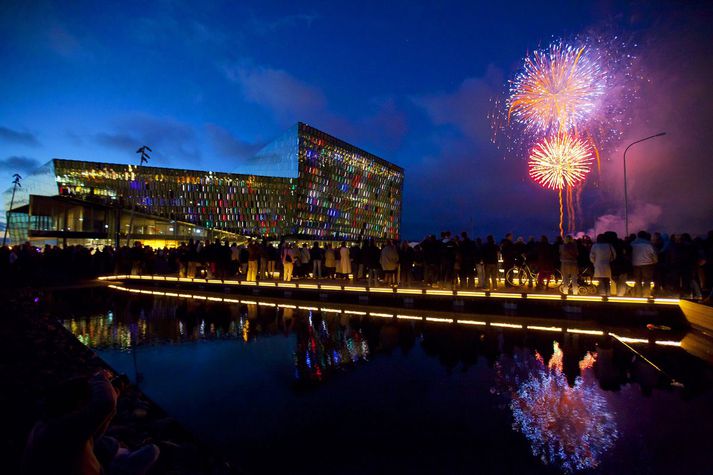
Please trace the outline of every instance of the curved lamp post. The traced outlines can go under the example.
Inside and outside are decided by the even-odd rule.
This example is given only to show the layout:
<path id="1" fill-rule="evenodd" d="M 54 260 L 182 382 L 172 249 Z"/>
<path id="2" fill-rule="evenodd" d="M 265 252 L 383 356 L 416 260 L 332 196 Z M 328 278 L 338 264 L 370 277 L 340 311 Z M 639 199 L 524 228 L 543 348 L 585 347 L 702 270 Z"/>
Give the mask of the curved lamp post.
<path id="1" fill-rule="evenodd" d="M 11 213 L 14 203 L 14 199 L 17 188 L 22 188 L 21 184 L 20 182 L 22 178 L 19 174 L 15 173 L 13 176 L 13 188 L 12 195 L 9 208 L 6 214 L 6 224 L 2 244 L 3 248 L 5 246 L 9 228 L 10 213 Z"/>
<path id="2" fill-rule="evenodd" d="M 630 147 L 641 142 L 657 137 L 661 136 L 666 135 L 666 132 L 662 132 L 636 141 L 627 146 L 624 152 L 623 162 L 624 170 L 624 188 L 625 210 L 625 237 L 628 237 L 629 233 L 628 206 L 627 174 L 626 163 L 626 154 Z"/>

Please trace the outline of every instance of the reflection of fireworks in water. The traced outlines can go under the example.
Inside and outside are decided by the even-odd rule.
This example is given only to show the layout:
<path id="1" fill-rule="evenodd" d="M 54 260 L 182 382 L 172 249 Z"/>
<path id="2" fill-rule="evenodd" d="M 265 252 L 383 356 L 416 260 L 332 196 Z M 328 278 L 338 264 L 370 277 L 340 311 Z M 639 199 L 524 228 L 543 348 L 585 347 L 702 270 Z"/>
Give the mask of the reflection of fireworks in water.
<path id="1" fill-rule="evenodd" d="M 564 219 L 563 206 L 563 189 L 565 189 L 566 195 L 568 223 L 568 231 L 573 232 L 575 219 L 572 195 L 572 191 L 575 186 L 583 182 L 589 172 L 592 159 L 592 153 L 588 143 L 578 138 L 565 134 L 558 134 L 539 143 L 531 150 L 529 165 L 529 173 L 532 179 L 543 187 L 557 190 L 559 195 L 559 226 L 560 234 L 564 235 L 563 224 Z"/>
<path id="2" fill-rule="evenodd" d="M 575 47 L 555 42 L 547 50 L 535 51 L 532 56 L 525 57 L 523 70 L 511 83 L 508 105 L 508 117 L 522 124 L 526 132 L 546 135 L 551 133 L 576 132 L 577 128 L 592 116 L 605 90 L 606 76 L 595 55 L 590 53 L 585 46 Z"/>
<path id="3" fill-rule="evenodd" d="M 566 472 L 596 467 L 604 453 L 613 446 L 618 434 L 614 415 L 608 410 L 606 401 L 589 371 L 596 360 L 596 355 L 588 353 L 580 363 L 582 375 L 576 379 L 574 386 L 570 387 L 562 370 L 562 353 L 557 342 L 554 342 L 554 353 L 547 366 L 537 352 L 534 358 L 519 362 L 517 369 L 527 371 L 527 376 L 522 379 L 514 372 L 504 380 L 512 400 L 510 404 L 514 419 L 513 428 L 523 433 L 530 443 L 532 452 L 546 464 L 557 464 Z"/>

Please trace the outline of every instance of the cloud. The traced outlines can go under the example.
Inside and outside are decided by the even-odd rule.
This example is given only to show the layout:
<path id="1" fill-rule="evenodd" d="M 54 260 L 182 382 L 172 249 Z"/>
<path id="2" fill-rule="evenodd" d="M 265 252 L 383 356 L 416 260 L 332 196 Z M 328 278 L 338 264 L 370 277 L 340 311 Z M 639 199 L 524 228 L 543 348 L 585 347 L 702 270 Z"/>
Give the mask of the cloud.
<path id="1" fill-rule="evenodd" d="M 254 31 L 261 34 L 269 34 L 285 28 L 292 28 L 304 26 L 310 28 L 315 21 L 319 18 L 319 15 L 315 13 L 299 13 L 301 14 L 288 15 L 273 19 L 259 19 L 253 15 L 250 19 L 250 23 Z"/>
<path id="2" fill-rule="evenodd" d="M 13 173 L 25 174 L 39 167 L 42 164 L 37 160 L 33 158 L 22 156 L 11 156 L 0 161 L 0 174 Z"/>
<path id="3" fill-rule="evenodd" d="M 246 159 L 252 157 L 262 146 L 262 144 L 257 144 L 244 141 L 237 138 L 224 128 L 214 124 L 206 124 L 205 128 L 210 142 L 217 153 L 222 156 L 231 158 Z"/>
<path id="4" fill-rule="evenodd" d="M 40 146 L 40 142 L 37 139 L 32 133 L 24 131 L 18 131 L 5 127 L 0 126 L 0 140 L 11 143 L 20 145 L 31 146 L 35 147 Z"/>
<path id="5" fill-rule="evenodd" d="M 67 29 L 59 25 L 55 25 L 49 29 L 47 34 L 50 47 L 56 52 L 65 57 L 73 57 L 81 51 L 80 43 L 75 36 L 70 33 Z"/>
<path id="6" fill-rule="evenodd" d="M 201 153 L 198 146 L 195 133 L 192 127 L 169 117 L 158 117 L 145 114 L 131 114 L 115 120 L 113 130 L 94 134 L 92 138 L 94 142 L 103 146 L 125 152 L 128 160 L 140 146 L 147 145 L 152 148 L 154 152 L 151 156 L 156 166 L 167 165 L 189 162 L 198 167 L 201 157 Z"/>
<path id="7" fill-rule="evenodd" d="M 247 66 L 243 65 L 223 68 L 227 78 L 239 86 L 245 99 L 250 102 L 266 107 L 278 118 L 289 123 L 298 121 L 300 117 L 311 117 L 325 113 L 327 109 L 327 101 L 321 90 L 298 79 L 283 70 L 260 66 Z"/>
<path id="8" fill-rule="evenodd" d="M 490 133 L 490 125 L 487 118 L 491 105 L 490 99 L 495 96 L 503 81 L 503 75 L 500 70 L 491 65 L 487 69 L 483 77 L 478 77 L 465 79 L 455 91 L 414 97 L 414 103 L 425 109 L 434 125 L 448 125 L 453 126 L 470 139 L 481 141 L 489 141 Z"/>

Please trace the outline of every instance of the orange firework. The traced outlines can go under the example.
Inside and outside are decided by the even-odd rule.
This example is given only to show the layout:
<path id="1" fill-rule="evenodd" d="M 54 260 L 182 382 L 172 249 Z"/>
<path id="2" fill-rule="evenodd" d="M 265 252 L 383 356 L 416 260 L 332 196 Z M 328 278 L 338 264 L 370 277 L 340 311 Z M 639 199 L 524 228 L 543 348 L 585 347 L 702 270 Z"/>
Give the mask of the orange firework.
<path id="1" fill-rule="evenodd" d="M 572 187 L 583 181 L 589 172 L 593 158 L 592 148 L 587 142 L 567 134 L 559 134 L 552 137 L 547 137 L 532 149 L 529 162 L 529 174 L 534 181 L 546 188 L 560 190 L 566 187 Z"/>
<path id="2" fill-rule="evenodd" d="M 560 220 L 559 224 L 560 234 L 564 234 L 563 223 L 564 219 L 562 190 L 566 189 L 568 215 L 570 216 L 570 231 L 572 231 L 574 212 L 572 202 L 572 188 L 583 182 L 589 172 L 593 158 L 592 148 L 588 142 L 568 134 L 558 134 L 546 138 L 531 150 L 529 162 L 529 174 L 534 181 L 546 188 L 558 190 L 559 198 L 559 208 Z"/>

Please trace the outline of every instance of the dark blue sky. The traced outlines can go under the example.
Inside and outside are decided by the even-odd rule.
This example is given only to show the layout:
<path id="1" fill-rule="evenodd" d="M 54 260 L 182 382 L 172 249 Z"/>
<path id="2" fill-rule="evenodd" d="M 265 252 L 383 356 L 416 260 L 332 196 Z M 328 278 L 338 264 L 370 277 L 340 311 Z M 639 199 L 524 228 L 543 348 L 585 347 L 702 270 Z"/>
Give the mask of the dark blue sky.
<path id="1" fill-rule="evenodd" d="M 509 229 L 521 234 L 557 232 L 556 196 L 530 183 L 524 160 L 506 156 L 491 143 L 487 115 L 491 98 L 502 92 L 506 81 L 517 70 L 524 54 L 556 37 L 569 37 L 594 27 L 618 32 L 638 43 L 652 66 L 638 124 L 625 137 L 667 129 L 667 145 L 656 149 L 662 156 L 639 171 L 634 165 L 631 194 L 642 224 L 673 231 L 683 226 L 696 233 L 712 225 L 710 155 L 702 144 L 711 124 L 711 59 L 710 6 L 662 2 L 428 2 L 205 2 L 208 6 L 192 2 L 4 2 L 0 19 L 0 54 L 3 66 L 0 111 L 0 180 L 56 157 L 134 164 L 136 147 L 146 143 L 154 149 L 151 165 L 232 171 L 237 163 L 299 119 L 405 167 L 407 172 L 403 221 L 403 235 L 414 238 L 444 229 L 502 233 Z M 615 223 L 620 210 L 619 151 L 615 146 L 604 160 L 600 186 L 590 185 L 584 196 L 582 231 L 601 223 Z M 692 163 L 675 176 L 674 197 L 661 195 L 661 179 L 679 165 L 682 152 Z M 695 116 L 697 134 L 679 119 L 693 120 Z M 688 137 L 672 134 L 678 126 Z"/>

